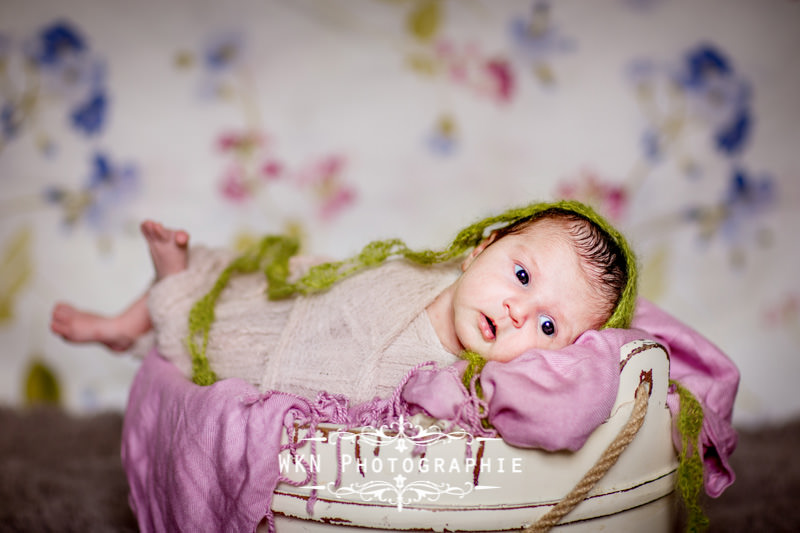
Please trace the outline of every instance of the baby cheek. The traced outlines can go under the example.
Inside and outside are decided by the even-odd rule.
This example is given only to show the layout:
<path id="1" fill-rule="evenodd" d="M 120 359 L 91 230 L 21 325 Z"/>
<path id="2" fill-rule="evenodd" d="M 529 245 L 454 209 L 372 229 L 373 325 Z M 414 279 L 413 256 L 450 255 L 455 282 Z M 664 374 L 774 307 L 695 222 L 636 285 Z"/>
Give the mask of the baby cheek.
<path id="1" fill-rule="evenodd" d="M 532 350 L 553 348 L 552 346 L 544 344 L 539 336 L 533 335 L 528 335 L 520 337 L 509 343 L 496 353 L 493 360 L 503 362 L 507 362 L 517 358 L 526 352 Z"/>
<path id="2" fill-rule="evenodd" d="M 504 350 L 498 350 L 496 349 L 485 355 L 484 356 L 485 359 L 498 362 L 507 362 L 517 358 L 528 349 L 534 348 L 530 346 L 526 349 Z"/>

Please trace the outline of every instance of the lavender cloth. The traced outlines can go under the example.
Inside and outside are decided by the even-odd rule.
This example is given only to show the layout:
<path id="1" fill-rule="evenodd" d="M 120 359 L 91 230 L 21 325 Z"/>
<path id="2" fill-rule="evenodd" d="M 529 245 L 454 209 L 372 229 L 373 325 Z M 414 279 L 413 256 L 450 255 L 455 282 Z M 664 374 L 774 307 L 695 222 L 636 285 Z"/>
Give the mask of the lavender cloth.
<path id="1" fill-rule="evenodd" d="M 736 479 L 728 459 L 735 448 L 737 436 L 730 422 L 739 380 L 738 370 L 725 354 L 701 335 L 644 299 L 639 299 L 632 329 L 610 329 L 586 332 L 573 344 L 561 350 L 532 350 L 508 363 L 487 362 L 480 376 L 489 420 L 506 442 L 523 447 L 536 447 L 551 450 L 580 448 L 594 429 L 609 416 L 618 391 L 620 347 L 637 339 L 655 340 L 665 346 L 670 356 L 670 377 L 689 389 L 703 405 L 704 418 L 701 434 L 705 471 L 704 483 L 707 494 L 716 498 Z M 423 411 L 436 418 L 459 419 L 468 399 L 467 391 L 461 387 L 458 373 L 450 371 L 421 371 L 410 378 L 403 392 L 403 397 L 412 412 Z M 675 421 L 679 408 L 677 392 L 669 392 L 667 402 Z M 673 438 L 676 448 L 681 449 L 680 436 L 673 430 Z M 431 394 L 431 391 L 447 391 L 447 394 Z"/>
<path id="2" fill-rule="evenodd" d="M 308 411 L 308 403 L 290 395 L 277 393 L 263 397 L 254 386 L 240 379 L 223 380 L 209 387 L 199 387 L 187 380 L 177 368 L 153 351 L 146 357 L 133 383 L 124 422 L 122 440 L 122 460 L 130 487 L 130 503 L 142 532 L 217 531 L 254 531 L 267 513 L 279 475 L 277 459 L 284 419 L 293 410 Z"/>
<path id="3" fill-rule="evenodd" d="M 594 429 L 608 418 L 616 398 L 619 385 L 619 355 L 621 346 L 633 340 L 647 338 L 643 331 L 611 329 L 600 331 L 589 331 L 580 336 L 575 343 L 559 350 L 531 350 L 507 363 L 488 361 L 479 375 L 490 422 L 507 443 L 522 447 L 540 448 L 551 451 L 566 449 L 574 451 L 582 447 Z M 423 411 L 436 418 L 463 421 L 463 407 L 469 404 L 469 395 L 460 382 L 459 373 L 431 370 L 423 370 L 410 377 L 402 395 L 412 413 Z M 447 391 L 447 394 L 431 394 L 431 391 Z M 457 369 L 463 367 L 463 363 L 456 363 Z"/>
<path id="4" fill-rule="evenodd" d="M 380 426 L 396 420 L 406 412 L 396 393 L 390 398 L 374 400 L 351 406 L 344 396 L 319 393 L 313 402 L 301 397 L 276 391 L 260 392 L 254 385 L 237 378 L 224 379 L 208 387 L 197 386 L 187 379 L 177 367 L 152 350 L 145 359 L 133 382 L 123 424 L 121 457 L 130 488 L 130 504 L 142 532 L 254 531 L 265 518 L 270 530 L 275 531 L 270 508 L 274 489 L 282 478 L 278 459 L 282 432 L 296 423 L 312 427 L 324 422 L 349 426 Z M 397 385 L 399 391 L 405 380 Z"/>
<path id="5" fill-rule="evenodd" d="M 735 449 L 738 437 L 732 426 L 732 413 L 740 378 L 739 371 L 732 361 L 714 344 L 694 330 L 646 300 L 640 299 L 637 303 L 637 310 L 632 326 L 648 332 L 651 338 L 667 347 L 670 357 L 670 376 L 692 392 L 701 403 L 704 413 L 701 440 L 705 469 L 705 488 L 708 495 L 716 498 L 735 481 L 735 475 L 728 459 Z M 667 402 L 675 421 L 679 406 L 678 393 L 670 393 Z M 676 448 L 681 449 L 680 436 L 676 429 L 672 434 Z"/>

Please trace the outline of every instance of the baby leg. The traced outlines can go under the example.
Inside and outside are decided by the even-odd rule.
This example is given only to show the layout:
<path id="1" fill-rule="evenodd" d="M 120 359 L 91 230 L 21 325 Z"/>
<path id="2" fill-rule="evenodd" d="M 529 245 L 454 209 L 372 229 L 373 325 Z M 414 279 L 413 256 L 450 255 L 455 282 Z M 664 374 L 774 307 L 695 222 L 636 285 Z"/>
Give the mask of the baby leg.
<path id="1" fill-rule="evenodd" d="M 182 230 L 173 230 L 165 228 L 159 223 L 148 220 L 141 224 L 141 231 L 148 244 L 156 275 L 156 280 L 160 280 L 169 275 L 185 270 L 188 264 L 188 250 L 189 234 Z"/>
<path id="2" fill-rule="evenodd" d="M 104 345 L 114 351 L 125 351 L 131 348 L 138 338 L 151 329 L 152 324 L 147 305 L 148 290 L 131 305 L 121 313 L 115 316 L 106 316 L 78 309 L 68 304 L 60 303 L 54 307 L 51 318 L 51 330 L 66 340 L 79 343 L 96 342 Z M 188 246 L 189 236 L 185 231 L 165 229 L 160 223 L 145 221 L 141 226 L 141 231 L 148 244 L 157 280 L 184 270 L 188 263 Z"/>
<path id="3" fill-rule="evenodd" d="M 70 342 L 82 343 L 95 342 L 102 344 L 114 351 L 121 352 L 130 349 L 138 338 L 152 328 L 147 306 L 145 293 L 123 312 L 115 316 L 106 316 L 77 309 L 69 304 L 59 303 L 53 309 L 50 326 L 52 331 Z"/>

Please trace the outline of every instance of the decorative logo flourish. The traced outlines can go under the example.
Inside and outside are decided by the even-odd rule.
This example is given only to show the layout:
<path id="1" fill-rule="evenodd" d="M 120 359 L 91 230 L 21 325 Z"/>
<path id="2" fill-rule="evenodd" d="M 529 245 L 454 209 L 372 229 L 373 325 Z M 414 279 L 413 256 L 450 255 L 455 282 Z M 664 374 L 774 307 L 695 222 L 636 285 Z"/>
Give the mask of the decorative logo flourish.
<path id="1" fill-rule="evenodd" d="M 475 437 L 466 431 L 458 430 L 445 433 L 436 424 L 426 428 L 409 422 L 401 415 L 398 420 L 388 425 L 382 425 L 379 429 L 367 425 L 357 433 L 349 431 L 338 431 L 330 435 L 345 440 L 353 440 L 357 438 L 362 442 L 378 447 L 388 446 L 394 444 L 397 451 L 402 452 L 408 449 L 409 442 L 415 446 L 427 446 L 435 442 L 466 439 L 466 442 L 488 440 L 501 440 L 497 438 L 489 438 Z"/>
<path id="2" fill-rule="evenodd" d="M 356 483 L 342 487 L 336 487 L 334 482 L 318 486 L 310 487 L 319 490 L 326 490 L 338 498 L 354 495 L 358 495 L 362 501 L 378 501 L 397 504 L 398 513 L 403 510 L 403 506 L 412 503 L 420 502 L 423 498 L 435 502 L 444 494 L 462 497 L 476 489 L 472 484 L 465 482 L 463 488 L 443 483 L 436 483 L 429 481 L 419 480 L 406 484 L 406 476 L 398 475 L 392 478 L 393 483 L 383 480 L 376 480 L 363 483 Z"/>
<path id="3" fill-rule="evenodd" d="M 366 502 L 375 501 L 396 504 L 399 513 L 404 506 L 424 500 L 435 503 L 443 494 L 462 498 L 475 490 L 495 489 L 495 486 L 480 486 L 470 482 L 454 486 L 447 483 L 424 480 L 415 480 L 407 483 L 408 478 L 399 473 L 389 481 L 382 479 L 340 486 L 335 482 L 306 487 L 313 490 L 325 491 L 337 498 L 341 498 L 356 495 Z M 335 442 L 334 437 L 347 441 L 367 443 L 377 448 L 391 446 L 401 453 L 413 448 L 424 447 L 437 442 L 449 443 L 458 440 L 463 440 L 468 444 L 474 441 L 501 440 L 496 438 L 475 437 L 466 431 L 461 430 L 445 433 L 437 426 L 424 427 L 410 423 L 401 416 L 396 422 L 376 428 L 368 426 L 361 429 L 357 433 L 345 430 L 333 432 L 327 437 L 328 442 Z M 318 436 L 303 440 L 321 440 Z"/>

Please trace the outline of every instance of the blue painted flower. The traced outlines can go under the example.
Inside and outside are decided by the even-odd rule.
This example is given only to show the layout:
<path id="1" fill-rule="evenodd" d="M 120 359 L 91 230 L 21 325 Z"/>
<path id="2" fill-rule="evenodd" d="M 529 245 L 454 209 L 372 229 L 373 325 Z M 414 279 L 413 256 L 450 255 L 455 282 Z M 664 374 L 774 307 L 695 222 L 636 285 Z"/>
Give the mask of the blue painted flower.
<path id="1" fill-rule="evenodd" d="M 727 126 L 717 131 L 715 138 L 716 144 L 719 149 L 731 155 L 740 151 L 744 145 L 750 132 L 752 123 L 749 108 L 742 108 Z"/>
<path id="2" fill-rule="evenodd" d="M 686 55 L 686 59 L 685 70 L 682 77 L 682 84 L 689 88 L 702 87 L 710 76 L 726 76 L 732 74 L 732 70 L 728 59 L 714 45 L 704 44 L 692 50 Z"/>
<path id="3" fill-rule="evenodd" d="M 44 188 L 42 192 L 42 197 L 45 202 L 56 205 L 62 203 L 66 199 L 69 194 L 67 190 L 60 186 L 55 185 L 51 185 Z"/>
<path id="4" fill-rule="evenodd" d="M 14 138 L 19 133 L 20 127 L 19 108 L 10 102 L 4 102 L 0 110 L 0 142 L 5 142 Z"/>
<path id="5" fill-rule="evenodd" d="M 736 168 L 733 172 L 723 201 L 724 211 L 726 215 L 723 221 L 721 231 L 724 237 L 732 241 L 740 241 L 747 236 L 753 234 L 753 227 L 758 216 L 766 211 L 776 203 L 776 193 L 773 179 L 767 175 L 756 177 L 750 175 L 740 168 Z"/>
<path id="6" fill-rule="evenodd" d="M 728 58 L 718 49 L 712 45 L 704 44 L 692 50 L 686 55 L 684 64 L 675 76 L 676 80 L 684 89 L 687 96 L 690 112 L 706 121 L 714 129 L 713 138 L 716 148 L 728 155 L 733 155 L 741 151 L 748 141 L 752 126 L 751 91 L 749 84 L 736 74 Z"/>
<path id="7" fill-rule="evenodd" d="M 107 231 L 113 220 L 121 216 L 120 208 L 131 201 L 139 189 L 139 178 L 137 169 L 131 164 L 122 165 L 113 163 L 105 153 L 98 152 L 93 156 L 92 169 L 86 189 L 91 195 L 92 200 L 87 209 L 85 217 L 88 224 L 98 230 Z"/>
<path id="8" fill-rule="evenodd" d="M 725 195 L 724 204 L 733 209 L 742 209 L 750 213 L 760 211 L 773 205 L 776 199 L 774 181 L 771 176 L 767 175 L 756 177 L 749 175 L 741 168 L 735 168 L 731 177 L 728 189 Z"/>
<path id="9" fill-rule="evenodd" d="M 80 55 L 67 56 L 58 64 L 41 71 L 43 90 L 47 91 L 62 100 L 72 104 L 85 101 L 90 94 L 104 89 L 107 77 L 107 70 L 104 60 L 91 53 L 85 53 Z"/>
<path id="10" fill-rule="evenodd" d="M 457 141 L 453 138 L 436 133 L 430 135 L 427 140 L 427 144 L 433 153 L 443 156 L 450 156 L 457 150 Z"/>
<path id="11" fill-rule="evenodd" d="M 208 37 L 202 46 L 199 53 L 202 70 L 198 90 L 201 97 L 214 99 L 229 96 L 234 89 L 236 82 L 233 78 L 241 65 L 246 61 L 245 52 L 245 39 L 241 32 L 230 31 L 217 33 Z"/>
<path id="12" fill-rule="evenodd" d="M 112 185 L 114 180 L 113 168 L 106 154 L 97 152 L 94 156 L 92 163 L 92 171 L 89 177 L 88 186 L 89 190 L 94 189 L 107 185 Z"/>
<path id="13" fill-rule="evenodd" d="M 58 21 L 44 28 L 40 33 L 32 51 L 32 59 L 42 66 L 57 66 L 67 55 L 83 53 L 87 48 L 86 41 L 76 28 L 66 21 Z"/>
<path id="14" fill-rule="evenodd" d="M 433 153 L 443 156 L 448 156 L 453 154 L 458 148 L 457 133 L 457 124 L 449 114 L 443 114 L 437 119 L 432 132 L 426 137 L 427 144 Z"/>
<path id="15" fill-rule="evenodd" d="M 760 228 L 758 217 L 775 205 L 777 197 L 773 178 L 769 175 L 753 176 L 741 168 L 733 168 L 728 185 L 721 200 L 716 206 L 687 208 L 684 212 L 686 219 L 697 226 L 703 239 L 708 240 L 716 236 L 724 239 L 735 246 L 739 246 L 744 241 L 751 240 L 754 236 L 757 240 Z M 740 260 L 739 254 L 734 254 L 734 259 Z"/>
<path id="16" fill-rule="evenodd" d="M 137 195 L 139 188 L 138 170 L 131 164 L 114 164 L 107 154 L 98 151 L 92 156 L 90 169 L 85 185 L 76 191 L 57 185 L 46 187 L 41 194 L 46 202 L 58 206 L 63 210 L 65 224 L 73 225 L 83 220 L 91 227 L 100 232 L 108 232 L 116 220 L 124 216 L 124 207 Z"/>
<path id="17" fill-rule="evenodd" d="M 230 70 L 240 63 L 243 57 L 244 43 L 244 38 L 241 32 L 230 31 L 216 34 L 210 37 L 203 49 L 202 57 L 203 63 L 208 70 L 215 72 Z"/>
<path id="18" fill-rule="evenodd" d="M 93 156 L 91 170 L 86 187 L 87 190 L 97 193 L 98 191 L 111 190 L 126 195 L 130 193 L 138 188 L 138 174 L 133 165 L 117 165 L 113 164 L 108 155 L 102 152 L 96 152 Z"/>
<path id="19" fill-rule="evenodd" d="M 512 41 L 517 49 L 525 56 L 537 62 L 546 61 L 556 54 L 568 50 L 571 42 L 552 24 L 550 17 L 550 7 L 548 2 L 535 2 L 532 7 L 532 11 L 528 17 L 519 16 L 512 19 L 509 28 Z"/>
<path id="20" fill-rule="evenodd" d="M 641 140 L 645 156 L 650 162 L 657 162 L 661 160 L 663 156 L 663 149 L 661 136 L 655 128 L 648 128 L 643 134 Z"/>
<path id="21" fill-rule="evenodd" d="M 0 148 L 4 144 L 18 135 L 20 130 L 21 122 L 21 111 L 17 103 L 16 99 L 0 88 L 0 122 Z M 0 75 L 6 74 L 10 58 L 12 46 L 11 40 L 7 35 L 0 33 Z"/>
<path id="22" fill-rule="evenodd" d="M 41 82 L 39 90 L 46 94 L 48 98 L 37 98 L 36 103 L 57 100 L 63 102 L 67 108 L 67 115 L 71 125 L 79 132 L 86 135 L 98 134 L 105 124 L 108 108 L 108 100 L 106 84 L 107 74 L 106 63 L 91 51 L 87 40 L 74 25 L 66 21 L 61 20 L 47 26 L 26 44 L 24 52 L 28 58 L 39 71 Z"/>
<path id="23" fill-rule="evenodd" d="M 104 124 L 108 106 L 106 94 L 99 91 L 94 94 L 84 103 L 76 107 L 71 114 L 72 125 L 78 130 L 88 135 L 96 134 L 100 132 Z"/>

